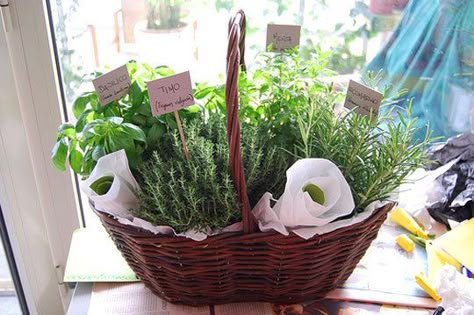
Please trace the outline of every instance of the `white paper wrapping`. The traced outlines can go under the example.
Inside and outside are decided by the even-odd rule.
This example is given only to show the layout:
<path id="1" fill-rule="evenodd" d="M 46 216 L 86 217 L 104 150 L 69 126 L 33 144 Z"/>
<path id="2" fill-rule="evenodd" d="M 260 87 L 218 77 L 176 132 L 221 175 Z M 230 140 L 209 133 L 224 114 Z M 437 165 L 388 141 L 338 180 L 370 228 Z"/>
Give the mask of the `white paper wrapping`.
<path id="1" fill-rule="evenodd" d="M 81 188 L 93 203 L 96 209 L 115 215 L 124 216 L 130 215 L 129 209 L 138 206 L 138 200 L 134 192 L 139 190 L 139 186 L 129 169 L 127 156 L 124 150 L 120 150 L 104 156 L 99 159 L 94 169 L 86 181 L 81 183 Z M 113 182 L 108 192 L 103 195 L 99 195 L 89 187 L 90 185 L 100 178 L 106 176 L 114 176 Z"/>
<path id="2" fill-rule="evenodd" d="M 474 314 L 474 279 L 468 278 L 456 270 L 453 266 L 446 264 L 437 272 L 435 288 L 437 293 L 442 297 L 442 305 L 446 311 L 442 314 L 451 315 L 470 315 Z"/>
<path id="3" fill-rule="evenodd" d="M 140 189 L 136 180 L 130 171 L 127 157 L 124 150 L 120 150 L 104 156 L 99 159 L 94 169 L 87 180 L 81 183 L 81 188 L 86 195 L 94 202 L 95 209 L 111 215 L 124 225 L 129 225 L 144 229 L 156 234 L 165 234 L 181 236 L 198 241 L 206 239 L 208 235 L 213 235 L 225 232 L 236 232 L 242 230 L 242 226 L 241 222 L 236 223 L 224 228 L 222 231 L 207 231 L 207 233 L 199 232 L 191 230 L 178 234 L 171 226 L 156 226 L 145 220 L 134 217 L 129 210 L 138 206 L 138 199 L 134 193 Z M 90 185 L 100 178 L 106 176 L 113 176 L 114 180 L 108 192 L 103 195 L 99 195 L 89 187 Z"/>
<path id="4" fill-rule="evenodd" d="M 384 203 L 376 202 L 369 205 L 365 211 L 350 218 L 333 222 L 336 219 L 350 214 L 355 207 L 350 187 L 340 171 L 335 164 L 328 160 L 322 159 L 303 159 L 296 162 L 287 172 L 287 181 L 284 192 L 279 200 L 274 200 L 269 192 L 265 193 L 252 211 L 258 222 L 261 231 L 274 230 L 287 236 L 291 231 L 305 239 L 310 238 L 317 234 L 324 234 L 339 228 L 360 222 L 368 218 L 374 210 L 384 205 Z M 307 192 L 302 189 L 309 183 L 316 184 L 325 194 L 325 203 L 321 205 L 313 201 Z M 275 206 L 271 207 L 271 201 L 276 201 Z"/>
<path id="5" fill-rule="evenodd" d="M 364 212 L 348 219 L 331 222 L 340 217 L 350 214 L 354 208 L 354 203 L 350 189 L 341 172 L 332 162 L 322 159 L 304 159 L 296 162 L 287 172 L 287 181 L 284 193 L 273 208 L 269 207 L 273 196 L 268 192 L 264 194 L 252 212 L 258 220 L 260 231 L 274 230 L 285 235 L 293 232 L 303 238 L 307 239 L 317 234 L 324 234 L 339 228 L 357 223 L 366 219 L 378 208 L 384 205 L 378 201 L 368 206 Z M 89 178 L 81 184 L 82 190 L 94 203 L 96 209 L 114 216 L 122 224 L 138 227 L 156 234 L 163 234 L 181 236 L 198 241 L 202 241 L 211 235 L 229 232 L 237 232 L 242 230 L 242 223 L 239 222 L 226 227 L 220 231 L 213 231 L 199 232 L 191 230 L 178 234 L 171 226 L 156 226 L 145 220 L 133 216 L 129 210 L 139 205 L 135 192 L 140 189 L 128 166 L 128 162 L 124 149 L 101 157 Z M 105 195 L 99 195 L 90 188 L 91 183 L 104 176 L 113 176 L 114 180 L 111 187 Z M 309 183 L 313 183 L 323 190 L 325 197 L 324 205 L 316 204 L 307 193 L 303 191 L 303 187 Z"/>

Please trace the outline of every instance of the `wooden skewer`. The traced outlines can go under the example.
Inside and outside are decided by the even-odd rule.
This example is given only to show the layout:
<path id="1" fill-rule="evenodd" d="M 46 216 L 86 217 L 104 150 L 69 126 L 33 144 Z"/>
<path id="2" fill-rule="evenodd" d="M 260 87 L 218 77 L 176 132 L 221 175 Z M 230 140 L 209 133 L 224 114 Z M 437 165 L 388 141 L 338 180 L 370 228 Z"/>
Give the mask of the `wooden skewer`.
<path id="1" fill-rule="evenodd" d="M 179 116 L 178 111 L 174 111 L 174 113 L 178 128 L 180 136 L 183 146 L 184 151 L 186 156 L 186 159 L 189 160 L 189 153 L 187 147 L 186 141 L 182 127 L 181 121 Z"/>

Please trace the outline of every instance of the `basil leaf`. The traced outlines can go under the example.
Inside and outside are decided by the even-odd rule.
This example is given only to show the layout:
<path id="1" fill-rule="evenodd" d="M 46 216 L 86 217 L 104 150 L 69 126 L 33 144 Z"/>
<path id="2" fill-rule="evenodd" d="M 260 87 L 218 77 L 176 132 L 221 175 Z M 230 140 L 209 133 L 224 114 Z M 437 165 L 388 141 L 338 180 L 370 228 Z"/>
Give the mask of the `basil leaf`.
<path id="1" fill-rule="evenodd" d="M 98 159 L 105 155 L 106 155 L 106 153 L 105 149 L 103 145 L 97 145 L 92 152 L 92 158 L 94 161 L 98 161 Z"/>
<path id="2" fill-rule="evenodd" d="M 136 112 L 145 116 L 152 116 L 151 107 L 148 101 L 146 104 L 145 101 L 142 105 L 137 108 Z"/>
<path id="3" fill-rule="evenodd" d="M 114 123 L 112 124 L 116 124 L 118 125 L 122 124 L 122 123 L 124 119 L 121 117 L 106 117 L 107 121 Z"/>
<path id="4" fill-rule="evenodd" d="M 101 105 L 98 98 L 96 93 L 94 91 L 91 96 L 91 107 L 92 107 L 94 111 L 99 112 L 101 109 Z"/>
<path id="5" fill-rule="evenodd" d="M 142 91 L 137 81 L 134 81 L 130 87 L 130 93 L 129 91 L 130 99 L 131 103 L 133 107 L 138 107 L 143 101 L 144 96 Z"/>
<path id="6" fill-rule="evenodd" d="M 73 170 L 73 171 L 77 173 L 81 173 L 81 168 L 83 159 L 83 155 L 82 152 L 81 152 L 74 147 L 70 147 L 69 158 L 69 162 L 70 166 Z"/>
<path id="7" fill-rule="evenodd" d="M 139 114 L 135 114 L 132 119 L 132 122 L 137 125 L 144 126 L 146 123 L 147 125 L 147 118 L 143 115 Z"/>
<path id="8" fill-rule="evenodd" d="M 91 101 L 91 97 L 92 93 L 88 93 L 80 96 L 75 100 L 72 106 L 72 111 L 76 119 L 78 119 L 85 109 L 87 104 Z"/>
<path id="9" fill-rule="evenodd" d="M 58 128 L 58 135 L 57 140 L 64 137 L 74 138 L 76 133 L 75 130 L 74 125 L 71 123 L 62 123 Z"/>
<path id="10" fill-rule="evenodd" d="M 93 153 L 92 149 L 89 148 L 85 153 L 83 158 L 82 169 L 82 174 L 89 175 L 92 170 L 96 163 L 96 162 L 92 157 L 92 153 Z"/>
<path id="11" fill-rule="evenodd" d="M 167 66 L 159 66 L 155 68 L 155 72 L 159 75 L 163 77 L 164 77 L 175 74 L 175 71 L 169 67 Z"/>
<path id="12" fill-rule="evenodd" d="M 160 123 L 156 123 L 150 128 L 147 135 L 148 137 L 147 139 L 150 145 L 158 143 L 160 139 L 166 131 L 166 128 Z"/>
<path id="13" fill-rule="evenodd" d="M 196 99 L 201 99 L 205 97 L 209 94 L 215 90 L 215 88 L 213 87 L 205 87 L 195 92 L 194 95 Z"/>
<path id="14" fill-rule="evenodd" d="M 140 141 L 146 143 L 146 138 L 145 134 L 142 129 L 132 124 L 128 123 L 125 123 L 121 125 L 127 133 L 128 134 L 135 140 Z"/>
<path id="15" fill-rule="evenodd" d="M 93 119 L 93 111 L 92 109 L 88 109 L 83 112 L 82 112 L 77 121 L 76 124 L 75 130 L 79 133 L 82 132 L 85 126 L 85 125 L 89 123 L 89 121 Z"/>
<path id="16" fill-rule="evenodd" d="M 82 132 L 85 133 L 89 132 L 91 129 L 98 125 L 104 124 L 104 120 L 100 119 L 96 119 L 88 123 L 83 128 Z M 76 127 L 77 129 L 77 126 Z"/>
<path id="17" fill-rule="evenodd" d="M 109 153 L 118 151 L 122 149 L 126 149 L 127 153 L 132 153 L 134 150 L 135 146 L 133 140 L 133 139 L 127 137 L 122 134 L 112 134 L 108 136 L 108 143 L 110 147 L 110 149 Z"/>
<path id="18" fill-rule="evenodd" d="M 56 143 L 53 148 L 51 154 L 51 159 L 55 167 L 60 170 L 65 171 L 65 165 L 68 149 L 68 147 L 64 140 L 65 139 L 62 139 Z"/>
<path id="19" fill-rule="evenodd" d="M 167 124 L 170 129 L 178 129 L 177 124 L 174 116 L 170 114 L 166 114 L 168 115 L 165 115 L 165 120 Z"/>

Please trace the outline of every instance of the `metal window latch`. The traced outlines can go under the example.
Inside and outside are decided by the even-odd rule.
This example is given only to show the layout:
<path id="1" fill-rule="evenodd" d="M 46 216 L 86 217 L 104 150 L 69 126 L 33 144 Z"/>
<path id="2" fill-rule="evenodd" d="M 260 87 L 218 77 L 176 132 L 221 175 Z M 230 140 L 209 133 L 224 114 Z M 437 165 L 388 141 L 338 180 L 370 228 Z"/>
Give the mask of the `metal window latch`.
<path id="1" fill-rule="evenodd" d="M 8 0 L 0 0 L 0 14 L 2 18 L 3 25 L 5 32 L 10 32 L 12 29 L 12 22 L 11 17 L 9 4 Z"/>

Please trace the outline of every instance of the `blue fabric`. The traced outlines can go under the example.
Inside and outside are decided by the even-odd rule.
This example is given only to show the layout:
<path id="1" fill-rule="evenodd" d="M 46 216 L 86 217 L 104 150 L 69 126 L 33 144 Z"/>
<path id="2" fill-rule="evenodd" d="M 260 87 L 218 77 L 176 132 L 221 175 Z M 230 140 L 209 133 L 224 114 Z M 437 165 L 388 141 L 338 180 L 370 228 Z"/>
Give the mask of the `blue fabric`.
<path id="1" fill-rule="evenodd" d="M 424 127 L 429 122 L 434 135 L 448 137 L 470 130 L 470 118 L 474 113 L 474 0 L 411 0 L 399 24 L 388 42 L 370 63 L 363 69 L 377 72 L 382 69 L 383 75 L 380 88 L 387 85 L 392 85 L 391 96 L 397 91 L 404 88 L 410 91 L 400 104 L 405 107 L 408 99 L 413 98 L 412 114 L 418 118 L 418 127 Z M 419 138 L 424 135 L 424 130 L 418 133 Z"/>

